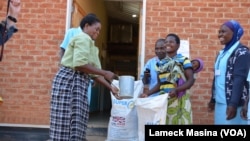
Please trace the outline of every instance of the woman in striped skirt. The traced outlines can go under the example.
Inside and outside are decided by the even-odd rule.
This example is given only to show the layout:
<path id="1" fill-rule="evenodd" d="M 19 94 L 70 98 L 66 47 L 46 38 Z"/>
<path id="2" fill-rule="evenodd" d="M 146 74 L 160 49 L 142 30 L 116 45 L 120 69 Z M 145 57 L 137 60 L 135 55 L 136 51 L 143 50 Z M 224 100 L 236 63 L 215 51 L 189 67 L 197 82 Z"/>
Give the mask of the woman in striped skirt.
<path id="1" fill-rule="evenodd" d="M 83 32 L 73 37 L 70 42 L 62 58 L 61 62 L 61 66 L 56 74 L 52 84 L 51 97 L 50 130 L 50 140 L 55 141 L 86 141 L 86 135 L 87 125 L 89 114 L 89 110 L 87 94 L 89 84 L 91 78 L 109 88 L 116 97 L 119 90 L 111 86 L 110 83 L 113 79 L 118 77 L 114 73 L 106 70 L 101 69 L 100 61 L 98 55 L 99 51 L 97 47 L 94 45 L 94 41 L 97 37 L 101 29 L 101 24 L 99 19 L 93 14 L 89 14 L 84 17 L 80 23 L 80 26 Z"/>

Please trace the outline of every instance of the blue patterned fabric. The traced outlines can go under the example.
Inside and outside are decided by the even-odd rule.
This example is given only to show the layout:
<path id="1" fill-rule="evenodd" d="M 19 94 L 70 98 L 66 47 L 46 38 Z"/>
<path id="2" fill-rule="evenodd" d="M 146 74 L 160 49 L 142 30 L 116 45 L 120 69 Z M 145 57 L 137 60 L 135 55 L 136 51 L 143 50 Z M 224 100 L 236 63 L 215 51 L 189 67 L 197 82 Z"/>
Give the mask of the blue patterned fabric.
<path id="1" fill-rule="evenodd" d="M 248 92 L 249 85 L 246 80 L 248 71 L 249 71 L 250 62 L 245 60 L 250 60 L 250 56 L 249 49 L 241 44 L 239 42 L 239 45 L 235 48 L 233 52 L 227 60 L 225 64 L 226 68 L 226 72 L 225 72 L 223 77 L 225 78 L 224 89 L 224 94 L 226 101 L 227 104 L 233 106 L 237 107 L 238 106 L 242 106 L 247 95 L 248 95 L 249 91 Z M 217 102 L 215 96 L 216 98 L 216 95 L 215 90 L 219 88 L 215 83 L 216 79 L 216 77 L 214 77 L 212 92 L 211 102 Z M 217 57 L 216 61 L 219 58 Z M 241 84 L 243 85 L 238 85 Z M 234 95 L 232 94 L 235 93 Z M 239 93 L 241 94 L 236 94 Z"/>
<path id="2" fill-rule="evenodd" d="M 157 63 L 157 72 L 158 70 L 161 85 L 160 88 L 160 94 L 168 93 L 169 92 L 178 85 L 178 81 L 180 78 L 187 79 L 182 77 L 186 77 L 180 74 L 183 74 L 185 69 L 191 68 L 192 70 L 192 65 L 190 60 L 186 57 L 181 55 L 182 54 L 178 54 L 172 58 L 167 57 L 163 59 Z"/>
<path id="3" fill-rule="evenodd" d="M 181 55 L 182 54 L 178 54 L 172 58 L 168 57 L 165 58 L 161 60 L 161 61 L 157 63 L 157 70 L 159 74 L 160 82 L 160 94 L 163 94 L 168 93 L 173 89 L 177 87 L 178 87 L 178 82 L 181 78 L 182 79 L 186 80 L 184 73 L 185 69 L 192 69 L 192 64 L 190 60 L 186 57 Z M 166 120 L 166 124 L 169 125 L 185 125 L 192 124 L 193 122 L 192 115 L 192 111 L 190 99 L 190 94 L 186 92 L 182 96 L 178 98 L 174 97 L 168 99 L 168 106 Z"/>
<path id="4" fill-rule="evenodd" d="M 247 114 L 248 120 L 248 124 L 250 124 L 250 102 L 248 101 L 249 102 L 248 105 L 248 110 Z M 249 99 L 250 97 L 250 71 L 249 69 L 248 76 L 247 80 L 249 84 Z"/>
<path id="5" fill-rule="evenodd" d="M 212 95 L 211 103 L 215 103 L 215 112 L 214 116 L 215 124 L 247 124 L 240 117 L 240 113 L 237 113 L 236 117 L 228 121 L 227 121 L 225 117 L 226 115 L 226 107 L 228 106 L 232 106 L 238 109 L 240 109 L 244 103 L 245 100 L 247 95 L 249 95 L 249 84 L 246 79 L 249 71 L 250 62 L 245 60 L 250 60 L 250 58 L 249 49 L 241 44 L 239 44 L 233 51 L 231 54 L 228 58 L 224 63 L 220 63 L 223 64 L 225 68 L 219 70 L 225 70 L 225 72 L 220 73 L 221 77 L 224 77 L 224 85 L 220 86 L 215 83 L 219 77 L 214 76 Z M 221 113 L 225 114 L 223 115 L 225 116 L 221 116 Z M 219 101 L 218 96 L 220 96 L 220 100 Z M 222 99 L 224 99 L 224 102 L 222 102 Z M 223 89 L 225 91 L 220 91 Z M 218 56 L 216 60 L 219 58 Z"/>

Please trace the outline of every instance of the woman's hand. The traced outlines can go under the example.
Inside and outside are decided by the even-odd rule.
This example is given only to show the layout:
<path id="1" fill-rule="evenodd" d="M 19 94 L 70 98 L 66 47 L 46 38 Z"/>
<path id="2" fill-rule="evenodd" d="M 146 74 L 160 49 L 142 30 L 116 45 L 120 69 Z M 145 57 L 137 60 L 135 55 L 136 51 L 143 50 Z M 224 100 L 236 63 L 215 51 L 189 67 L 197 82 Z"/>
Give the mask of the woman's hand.
<path id="1" fill-rule="evenodd" d="M 214 111 L 215 105 L 215 103 L 209 102 L 208 105 L 208 111 L 210 112 Z"/>
<path id="2" fill-rule="evenodd" d="M 16 18 L 17 18 L 18 15 L 21 9 L 21 4 L 20 0 L 11 0 L 10 2 L 8 14 L 13 17 Z"/>
<path id="3" fill-rule="evenodd" d="M 248 104 L 250 104 L 249 101 L 249 97 L 247 97 L 241 110 L 240 115 L 242 119 L 247 120 L 248 116 L 247 118 L 247 112 L 249 112 L 250 112 L 250 111 L 248 111 Z"/>
<path id="4" fill-rule="evenodd" d="M 226 115 L 227 113 L 227 120 L 231 120 L 232 119 L 236 116 L 237 110 L 238 109 L 232 106 L 227 106 Z"/>
<path id="5" fill-rule="evenodd" d="M 116 99 L 121 100 L 123 98 L 119 97 L 119 89 L 115 86 L 111 86 L 111 91 L 114 96 Z"/>
<path id="6" fill-rule="evenodd" d="M 143 93 L 138 97 L 143 98 L 145 98 L 149 96 L 145 93 Z"/>
<path id="7" fill-rule="evenodd" d="M 178 90 L 174 89 L 169 92 L 169 97 L 172 98 L 177 97 L 178 92 L 176 91 Z"/>
<path id="8" fill-rule="evenodd" d="M 247 120 L 247 114 L 248 110 L 247 106 L 244 105 L 241 110 L 240 114 L 242 119 Z"/>
<path id="9" fill-rule="evenodd" d="M 118 79 L 119 78 L 118 75 L 117 75 L 110 71 L 105 71 L 104 77 L 108 82 L 112 82 L 114 78 L 115 79 Z"/>

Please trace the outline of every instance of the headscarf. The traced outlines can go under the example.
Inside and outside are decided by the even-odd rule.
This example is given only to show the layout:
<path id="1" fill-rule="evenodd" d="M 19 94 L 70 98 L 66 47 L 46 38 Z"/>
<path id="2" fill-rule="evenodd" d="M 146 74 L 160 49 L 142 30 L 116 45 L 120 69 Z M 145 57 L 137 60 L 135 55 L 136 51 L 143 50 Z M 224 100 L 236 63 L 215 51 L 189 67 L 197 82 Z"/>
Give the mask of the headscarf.
<path id="1" fill-rule="evenodd" d="M 244 30 L 243 29 L 239 23 L 240 22 L 238 22 L 234 20 L 230 20 L 226 22 L 222 25 L 224 25 L 231 29 L 233 32 L 233 36 L 230 42 L 225 45 L 224 52 L 228 50 L 229 49 L 231 49 L 229 48 L 238 41 L 239 41 L 243 34 L 244 34 Z"/>
<path id="2" fill-rule="evenodd" d="M 198 73 L 199 72 L 203 69 L 204 63 L 202 60 L 203 59 L 197 58 L 195 59 L 194 59 L 191 61 L 197 60 L 199 63 L 199 69 L 198 67 L 195 71 L 194 69 L 194 73 Z"/>

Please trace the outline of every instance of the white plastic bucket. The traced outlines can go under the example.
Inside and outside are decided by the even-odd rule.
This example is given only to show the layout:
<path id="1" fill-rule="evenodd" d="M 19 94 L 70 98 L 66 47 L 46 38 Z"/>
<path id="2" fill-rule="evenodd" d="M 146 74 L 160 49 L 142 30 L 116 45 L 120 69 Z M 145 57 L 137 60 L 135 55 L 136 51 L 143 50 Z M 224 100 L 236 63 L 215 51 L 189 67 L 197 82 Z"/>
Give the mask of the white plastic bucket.
<path id="1" fill-rule="evenodd" d="M 134 90 L 134 82 L 135 78 L 133 76 L 125 75 L 123 76 L 119 76 L 119 87 L 120 91 L 119 96 L 120 97 L 124 99 L 126 99 L 133 98 Z"/>

